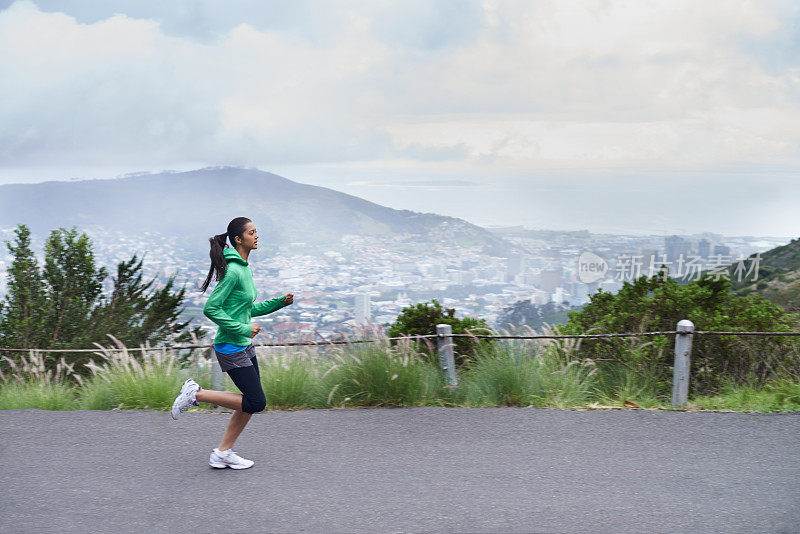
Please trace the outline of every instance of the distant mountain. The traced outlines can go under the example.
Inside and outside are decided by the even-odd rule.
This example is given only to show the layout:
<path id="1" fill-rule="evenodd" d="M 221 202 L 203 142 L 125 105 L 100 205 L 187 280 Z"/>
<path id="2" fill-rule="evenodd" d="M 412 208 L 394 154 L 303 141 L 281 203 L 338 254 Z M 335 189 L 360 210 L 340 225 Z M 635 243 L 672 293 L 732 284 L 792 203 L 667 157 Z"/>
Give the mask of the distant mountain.
<path id="1" fill-rule="evenodd" d="M 758 293 L 788 311 L 793 312 L 800 312 L 800 239 L 794 239 L 789 243 L 762 253 L 758 265 L 758 279 L 753 281 L 753 276 L 743 277 L 743 281 L 738 281 L 735 271 L 736 263 L 729 268 L 733 290 L 736 294 L 745 295 L 752 293 Z M 746 267 L 750 268 L 756 256 L 752 254 L 745 263 Z"/>
<path id="2" fill-rule="evenodd" d="M 6 227 L 24 223 L 34 231 L 44 233 L 59 227 L 85 227 L 97 225 L 128 234 L 154 231 L 178 237 L 184 242 L 196 242 L 198 251 L 207 251 L 207 237 L 225 232 L 228 221 L 238 216 L 246 216 L 256 223 L 262 243 L 304 242 L 312 244 L 337 243 L 344 234 L 392 236 L 408 232 L 422 239 L 436 239 L 443 234 L 458 245 L 480 245 L 483 251 L 494 256 L 504 256 L 521 250 L 485 229 L 457 218 L 390 208 L 328 188 L 299 183 L 268 172 L 236 167 L 215 167 L 192 171 L 137 175 L 115 179 L 0 185 L 0 226 Z"/>

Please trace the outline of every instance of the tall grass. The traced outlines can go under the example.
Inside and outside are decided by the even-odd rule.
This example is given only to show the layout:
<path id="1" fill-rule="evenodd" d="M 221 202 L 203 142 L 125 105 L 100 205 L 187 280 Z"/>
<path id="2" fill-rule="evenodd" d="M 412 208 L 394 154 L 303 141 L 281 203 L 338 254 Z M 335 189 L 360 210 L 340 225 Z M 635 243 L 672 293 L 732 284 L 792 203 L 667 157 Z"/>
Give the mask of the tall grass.
<path id="1" fill-rule="evenodd" d="M 346 345 L 334 345 L 329 348 L 329 356 L 334 362 L 320 378 L 320 391 L 327 392 L 324 402 L 324 406 L 422 406 L 435 404 L 439 391 L 443 385 L 440 373 L 428 360 L 425 355 L 416 351 L 409 340 L 402 340 L 394 346 L 379 326 L 358 327 L 357 334 L 363 338 L 376 339 L 376 343 L 350 343 Z"/>
<path id="2" fill-rule="evenodd" d="M 659 368 L 652 363 L 652 356 L 648 352 L 655 345 L 650 342 L 643 342 L 636 338 L 629 338 L 627 342 L 627 356 L 625 360 L 607 360 L 595 362 L 598 368 L 597 379 L 593 389 L 593 393 L 597 400 L 603 404 L 618 405 L 623 405 L 627 402 L 632 402 L 642 407 L 651 407 L 660 406 L 665 403 L 669 404 L 671 393 L 671 383 L 664 382 L 664 376 L 668 374 L 667 370 Z M 658 352 L 657 361 L 663 361 L 663 347 Z"/>
<path id="3" fill-rule="evenodd" d="M 267 402 L 267 410 L 296 409 L 318 407 L 323 407 L 319 385 L 319 378 L 324 371 L 325 363 L 319 357 L 316 349 L 311 346 L 299 346 L 282 349 L 261 349 L 258 357 L 261 381 Z"/>
<path id="4" fill-rule="evenodd" d="M 176 395 L 188 372 L 179 365 L 177 353 L 163 349 L 144 352 L 140 360 L 133 356 L 122 343 L 112 337 L 117 345 L 114 350 L 97 345 L 100 351 L 96 354 L 102 359 L 99 365 L 92 360 L 87 365 L 93 374 L 80 388 L 79 405 L 81 409 L 104 410 L 115 408 L 124 409 L 133 409 L 137 408 L 163 410 L 170 409 Z"/>
<path id="5" fill-rule="evenodd" d="M 726 380 L 721 392 L 717 395 L 696 397 L 687 402 L 687 407 L 691 409 L 724 410 L 739 410 L 765 412 L 800 410 L 800 382 L 794 381 L 788 378 L 782 378 L 769 381 L 764 386 L 760 388 L 758 378 L 750 376 L 746 384 L 742 385 L 730 378 Z"/>
<path id="6" fill-rule="evenodd" d="M 528 340 L 508 339 L 477 345 L 475 356 L 462 375 L 460 388 L 463 392 L 463 403 L 473 406 L 544 406 L 565 407 L 586 403 L 589 399 L 596 370 L 592 362 L 581 362 L 574 357 L 581 340 L 566 339 L 550 340 Z M 558 335 L 558 330 L 545 327 L 545 334 Z M 522 335 L 521 333 L 502 330 L 502 335 Z M 530 327 L 524 327 L 528 332 L 535 333 Z"/>
<path id="7" fill-rule="evenodd" d="M 46 370 L 44 355 L 38 351 L 30 351 L 27 358 L 22 353 L 19 362 L 5 356 L 3 357 L 8 366 L 8 376 L 0 371 L 0 379 L 4 383 L 0 389 L 0 409 L 18 409 L 29 408 L 51 410 L 67 410 L 74 409 L 76 405 L 75 389 L 65 382 L 65 378 L 73 373 L 73 366 L 68 365 L 62 356 L 55 369 Z"/>

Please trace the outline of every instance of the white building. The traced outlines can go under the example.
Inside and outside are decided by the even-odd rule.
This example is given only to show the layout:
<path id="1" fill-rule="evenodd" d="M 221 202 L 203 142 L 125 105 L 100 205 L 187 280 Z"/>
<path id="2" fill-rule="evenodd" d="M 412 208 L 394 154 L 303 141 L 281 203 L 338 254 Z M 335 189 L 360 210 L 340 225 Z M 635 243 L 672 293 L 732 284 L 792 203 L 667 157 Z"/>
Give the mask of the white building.
<path id="1" fill-rule="evenodd" d="M 371 319 L 370 300 L 370 295 L 367 293 L 358 293 L 354 296 L 355 306 L 354 323 L 365 324 Z"/>

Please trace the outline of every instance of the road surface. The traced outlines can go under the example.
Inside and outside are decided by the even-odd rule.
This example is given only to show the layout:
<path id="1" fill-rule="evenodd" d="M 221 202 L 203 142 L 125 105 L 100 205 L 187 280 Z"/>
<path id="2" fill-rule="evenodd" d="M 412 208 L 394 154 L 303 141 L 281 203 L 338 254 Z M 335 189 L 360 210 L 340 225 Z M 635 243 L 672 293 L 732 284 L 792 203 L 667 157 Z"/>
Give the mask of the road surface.
<path id="1" fill-rule="evenodd" d="M 534 408 L 379 408 L 371 409 L 275 411 L 256 414 L 233 449 L 256 464 L 248 470 L 214 470 L 206 464 L 227 423 L 228 414 L 188 413 L 175 422 L 166 411 L 0 411 L 0 532 L 226 533 L 287 532 L 602 532 L 800 533 L 800 414 L 747 414 L 629 411 L 568 411 Z"/>

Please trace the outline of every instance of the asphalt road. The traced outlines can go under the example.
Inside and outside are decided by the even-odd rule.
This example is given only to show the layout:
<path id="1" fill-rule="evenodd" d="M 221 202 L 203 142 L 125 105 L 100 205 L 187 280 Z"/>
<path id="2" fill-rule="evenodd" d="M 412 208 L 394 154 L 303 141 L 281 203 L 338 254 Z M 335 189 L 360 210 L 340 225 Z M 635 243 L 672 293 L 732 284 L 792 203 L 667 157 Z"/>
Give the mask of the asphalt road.
<path id="1" fill-rule="evenodd" d="M 218 444 L 229 415 L 191 412 L 174 422 L 166 412 L 142 411 L 96 412 L 0 411 L 0 532 L 226 533 L 289 532 L 569 532 L 800 533 L 800 414 L 747 414 L 628 411 L 599 412 L 522 408 L 396 408 L 264 412 L 253 417 L 234 450 L 257 463 L 250 470 L 214 470 L 207 465 L 209 452 Z"/>

